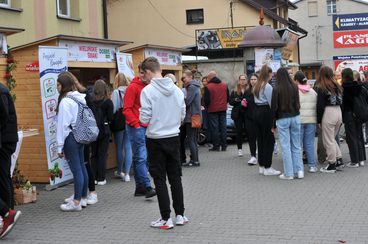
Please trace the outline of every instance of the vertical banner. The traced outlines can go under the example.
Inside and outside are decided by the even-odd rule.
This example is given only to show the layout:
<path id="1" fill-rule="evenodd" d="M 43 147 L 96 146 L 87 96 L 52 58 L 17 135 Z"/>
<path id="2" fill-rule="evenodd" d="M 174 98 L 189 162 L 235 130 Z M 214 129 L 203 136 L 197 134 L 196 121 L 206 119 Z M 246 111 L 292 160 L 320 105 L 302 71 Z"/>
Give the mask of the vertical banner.
<path id="1" fill-rule="evenodd" d="M 128 77 L 132 79 L 134 78 L 134 70 L 133 63 L 132 54 L 116 52 L 116 56 L 118 71 L 119 73 L 123 73 L 124 74 Z"/>
<path id="2" fill-rule="evenodd" d="M 44 131 L 48 164 L 50 185 L 53 186 L 73 179 L 73 177 L 67 162 L 65 160 L 58 157 L 56 138 L 57 118 L 57 114 L 56 110 L 58 101 L 57 80 L 59 73 L 67 70 L 68 49 L 64 47 L 57 47 L 39 46 L 39 61 L 40 81 L 44 127 Z"/>

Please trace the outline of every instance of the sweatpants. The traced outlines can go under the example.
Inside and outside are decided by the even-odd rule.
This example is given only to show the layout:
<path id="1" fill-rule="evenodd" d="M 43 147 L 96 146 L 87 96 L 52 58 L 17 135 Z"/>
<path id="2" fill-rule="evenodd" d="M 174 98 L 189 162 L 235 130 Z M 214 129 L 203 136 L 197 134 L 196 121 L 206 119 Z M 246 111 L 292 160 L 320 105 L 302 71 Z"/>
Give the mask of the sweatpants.
<path id="1" fill-rule="evenodd" d="M 149 166 L 149 171 L 154 181 L 158 200 L 159 207 L 162 219 L 166 220 L 170 218 L 170 200 L 166 183 L 166 176 L 167 176 L 171 189 L 171 194 L 173 202 L 173 206 L 176 215 L 184 215 L 184 204 L 183 189 L 181 179 L 182 174 L 180 160 L 179 145 L 180 143 L 179 136 L 175 137 L 159 139 L 151 139 L 147 138 L 146 142 L 147 146 Z"/>
<path id="2" fill-rule="evenodd" d="M 258 106 L 257 104 L 255 111 L 255 120 L 256 134 L 258 150 L 258 161 L 259 165 L 266 168 L 270 168 L 272 164 L 272 157 L 274 148 L 275 140 L 274 135 L 271 130 L 273 126 L 273 118 L 271 109 L 268 105 L 264 105 Z"/>
<path id="3" fill-rule="evenodd" d="M 95 175 L 95 179 L 98 181 L 103 181 L 105 180 L 106 170 L 106 165 L 108 153 L 109 141 L 109 136 L 107 136 L 100 139 L 99 139 L 91 144 L 92 156 L 91 158 L 92 162 L 92 166 L 94 170 Z"/>
<path id="4" fill-rule="evenodd" d="M 342 157 L 341 151 L 335 139 L 335 138 L 339 131 L 340 127 L 342 123 L 342 114 L 340 106 L 327 106 L 325 109 L 322 120 L 322 139 L 324 147 L 326 151 L 327 157 L 327 161 L 331 163 L 335 163 L 337 159 Z"/>
<path id="5" fill-rule="evenodd" d="M 354 120 L 352 120 L 346 123 L 345 124 L 346 136 L 346 140 L 348 145 L 351 162 L 355 164 L 366 160 L 366 154 L 364 144 L 363 134 L 362 127 L 362 123 L 359 122 Z"/>

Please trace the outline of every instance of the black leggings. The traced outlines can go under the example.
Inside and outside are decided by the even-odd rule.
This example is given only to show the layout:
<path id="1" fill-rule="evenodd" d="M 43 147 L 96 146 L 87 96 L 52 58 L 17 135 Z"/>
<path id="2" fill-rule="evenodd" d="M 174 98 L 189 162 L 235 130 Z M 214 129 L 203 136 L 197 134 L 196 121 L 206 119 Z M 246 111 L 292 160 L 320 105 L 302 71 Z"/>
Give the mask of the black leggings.
<path id="1" fill-rule="evenodd" d="M 89 145 L 85 145 L 84 148 L 84 157 L 85 165 L 87 172 L 89 181 L 88 184 L 89 191 L 91 192 L 95 191 L 95 180 L 93 171 L 91 167 L 91 160 L 90 151 L 91 146 Z"/>

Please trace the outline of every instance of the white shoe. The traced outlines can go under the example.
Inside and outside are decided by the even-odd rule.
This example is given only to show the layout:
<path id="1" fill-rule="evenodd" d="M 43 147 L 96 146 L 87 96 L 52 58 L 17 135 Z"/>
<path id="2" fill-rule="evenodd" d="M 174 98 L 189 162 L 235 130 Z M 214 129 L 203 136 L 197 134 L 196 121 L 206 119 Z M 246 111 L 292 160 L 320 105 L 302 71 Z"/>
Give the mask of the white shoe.
<path id="1" fill-rule="evenodd" d="M 292 176 L 285 176 L 284 174 L 280 174 L 282 175 L 279 175 L 279 178 L 283 180 L 292 180 L 295 178 Z"/>
<path id="2" fill-rule="evenodd" d="M 178 215 L 176 217 L 176 225 L 180 225 L 181 226 L 186 224 L 190 222 L 189 221 L 187 217 L 186 216 Z"/>
<path id="3" fill-rule="evenodd" d="M 129 174 L 126 174 L 124 178 L 125 183 L 126 182 L 130 182 L 130 178 Z"/>
<path id="4" fill-rule="evenodd" d="M 243 155 L 242 149 L 239 149 L 238 152 L 238 156 L 240 157 L 244 156 Z"/>
<path id="5" fill-rule="evenodd" d="M 167 221 L 161 219 L 161 218 L 156 221 L 151 222 L 150 226 L 154 228 L 167 229 L 172 229 L 174 226 L 172 221 L 170 217 Z"/>
<path id="6" fill-rule="evenodd" d="M 251 157 L 251 158 L 248 162 L 249 165 L 256 165 L 257 163 L 257 159 L 255 157 Z"/>
<path id="7" fill-rule="evenodd" d="M 304 177 L 304 171 L 301 170 L 297 172 L 297 178 L 299 179 L 303 179 Z"/>
<path id="8" fill-rule="evenodd" d="M 116 170 L 114 173 L 114 176 L 117 178 L 124 179 L 125 174 L 122 172 L 119 174 L 118 173 Z"/>
<path id="9" fill-rule="evenodd" d="M 72 195 L 68 198 L 64 199 L 64 203 L 67 203 L 73 200 L 74 200 L 74 195 Z"/>
<path id="10" fill-rule="evenodd" d="M 281 173 L 281 172 L 276 170 L 271 167 L 267 169 L 265 167 L 264 171 L 264 175 L 267 176 L 271 176 L 280 175 Z"/>
<path id="11" fill-rule="evenodd" d="M 363 167 L 365 165 L 365 161 L 361 161 L 360 160 L 359 165 Z"/>
<path id="12" fill-rule="evenodd" d="M 82 198 L 80 202 L 80 204 L 82 208 L 86 208 L 87 206 L 87 198 Z"/>
<path id="13" fill-rule="evenodd" d="M 259 169 L 259 174 L 263 175 L 265 170 L 266 169 L 262 166 L 260 166 Z"/>
<path id="14" fill-rule="evenodd" d="M 94 181 L 95 185 L 97 185 L 98 184 L 97 180 Z"/>
<path id="15" fill-rule="evenodd" d="M 90 205 L 96 204 L 98 201 L 98 199 L 97 194 L 90 193 L 87 197 L 87 204 Z"/>
<path id="16" fill-rule="evenodd" d="M 99 181 L 98 180 L 97 185 L 103 186 L 101 185 L 106 185 L 107 182 L 106 179 L 103 181 Z"/>
<path id="17" fill-rule="evenodd" d="M 313 167 L 309 167 L 309 172 L 312 173 L 316 173 L 318 171 L 317 167 L 311 166 Z"/>
<path id="18" fill-rule="evenodd" d="M 70 201 L 70 202 L 63 204 L 62 203 L 60 207 L 62 211 L 68 212 L 77 211 L 81 211 L 82 209 L 81 204 L 75 205 L 74 201 Z"/>
<path id="19" fill-rule="evenodd" d="M 360 163 L 355 163 L 349 162 L 346 166 L 350 168 L 358 168 Z"/>

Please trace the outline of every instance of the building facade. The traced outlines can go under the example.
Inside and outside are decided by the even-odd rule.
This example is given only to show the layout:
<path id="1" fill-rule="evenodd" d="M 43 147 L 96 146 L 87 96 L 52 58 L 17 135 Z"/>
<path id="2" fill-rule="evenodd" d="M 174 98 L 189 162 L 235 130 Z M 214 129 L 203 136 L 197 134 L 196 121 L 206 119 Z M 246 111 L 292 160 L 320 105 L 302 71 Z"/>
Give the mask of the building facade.
<path id="1" fill-rule="evenodd" d="M 103 7 L 102 0 L 39 0 L 2 0 L 0 3 L 0 27 L 21 28 L 26 31 L 8 37 L 8 43 L 10 47 L 14 47 L 52 36 L 61 34 L 84 37 L 100 38 L 104 38 Z"/>
<path id="2" fill-rule="evenodd" d="M 300 23 L 303 23 L 303 27 L 308 31 L 308 36 L 300 40 L 300 62 L 302 70 L 307 74 L 309 79 L 316 79 L 317 74 L 319 67 L 323 64 L 333 67 L 334 65 L 333 56 L 352 55 L 357 55 L 368 54 L 367 47 L 341 48 L 334 48 L 333 15 L 347 14 L 368 13 L 368 1 L 360 0 L 299 0 L 293 2 L 298 7 L 295 11 L 290 11 L 289 16 L 293 19 Z"/>

